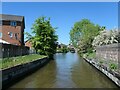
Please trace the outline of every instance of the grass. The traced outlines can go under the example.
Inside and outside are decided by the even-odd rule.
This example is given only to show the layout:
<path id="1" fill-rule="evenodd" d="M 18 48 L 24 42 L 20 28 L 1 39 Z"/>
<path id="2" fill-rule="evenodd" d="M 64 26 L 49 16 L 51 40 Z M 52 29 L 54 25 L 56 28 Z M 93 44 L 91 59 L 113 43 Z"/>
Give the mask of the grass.
<path id="1" fill-rule="evenodd" d="M 96 58 L 96 52 L 91 52 L 93 53 L 86 53 L 86 55 L 88 59 L 92 59 Z"/>
<path id="2" fill-rule="evenodd" d="M 110 69 L 115 70 L 118 68 L 118 65 L 114 63 L 110 63 L 109 66 Z"/>
<path id="3" fill-rule="evenodd" d="M 30 55 L 20 56 L 7 58 L 0 59 L 0 69 L 4 69 L 12 67 L 18 65 L 23 64 L 34 61 L 40 58 L 47 57 L 43 55 L 33 54 L 32 54 Z"/>

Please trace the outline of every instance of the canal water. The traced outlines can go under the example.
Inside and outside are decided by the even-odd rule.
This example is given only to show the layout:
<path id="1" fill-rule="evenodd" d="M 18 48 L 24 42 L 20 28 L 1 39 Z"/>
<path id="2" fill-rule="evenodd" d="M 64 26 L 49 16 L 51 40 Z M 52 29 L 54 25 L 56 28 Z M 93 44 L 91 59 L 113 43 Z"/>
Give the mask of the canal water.
<path id="1" fill-rule="evenodd" d="M 69 53 L 65 54 L 59 53 L 54 56 L 55 60 L 50 61 L 48 64 L 34 73 L 23 79 L 12 86 L 10 87 L 13 88 L 117 88 L 117 86 L 104 75 L 98 71 L 93 67 L 91 66 L 85 61 L 76 54 L 78 53 Z"/>

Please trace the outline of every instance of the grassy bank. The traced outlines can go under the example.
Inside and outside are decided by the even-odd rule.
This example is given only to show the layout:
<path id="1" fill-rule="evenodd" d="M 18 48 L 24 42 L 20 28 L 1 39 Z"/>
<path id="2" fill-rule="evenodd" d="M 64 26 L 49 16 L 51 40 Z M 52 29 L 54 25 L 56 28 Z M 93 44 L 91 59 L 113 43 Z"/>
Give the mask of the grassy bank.
<path id="1" fill-rule="evenodd" d="M 96 58 L 96 52 L 91 52 L 93 53 L 85 53 L 84 56 L 89 59 L 93 59 Z"/>
<path id="2" fill-rule="evenodd" d="M 20 56 L 7 58 L 0 59 L 0 69 L 4 69 L 12 67 L 17 65 L 24 64 L 29 62 L 34 61 L 40 58 L 47 57 L 43 55 L 33 54 L 32 54 L 30 55 Z"/>

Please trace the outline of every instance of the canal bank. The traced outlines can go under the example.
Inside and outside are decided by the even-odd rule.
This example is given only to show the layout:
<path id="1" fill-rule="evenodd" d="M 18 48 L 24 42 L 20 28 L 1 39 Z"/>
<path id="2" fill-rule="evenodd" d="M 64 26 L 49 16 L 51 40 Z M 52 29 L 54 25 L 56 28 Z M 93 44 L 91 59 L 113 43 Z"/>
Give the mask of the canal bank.
<path id="1" fill-rule="evenodd" d="M 104 75 L 97 70 L 84 60 L 76 53 L 69 53 L 71 52 L 64 54 L 63 53 L 59 53 L 55 54 L 54 59 L 55 60 L 52 60 L 44 67 L 40 69 L 39 69 L 35 72 L 27 77 L 26 77 L 13 85 L 9 88 L 118 88 L 113 82 Z"/>
<path id="2" fill-rule="evenodd" d="M 119 87 L 120 87 L 120 76 L 118 74 L 111 71 L 109 71 L 105 68 L 96 63 L 94 60 L 91 60 L 84 58 L 84 60 L 94 67 L 101 72 L 106 76 Z"/>
<path id="3" fill-rule="evenodd" d="M 14 84 L 20 80 L 31 74 L 37 70 L 41 67 L 48 63 L 49 61 L 48 57 L 43 57 L 45 58 L 41 58 L 30 62 L 18 65 L 16 65 L 16 66 L 1 70 L 0 72 L 2 72 L 2 89 L 5 89 Z"/>

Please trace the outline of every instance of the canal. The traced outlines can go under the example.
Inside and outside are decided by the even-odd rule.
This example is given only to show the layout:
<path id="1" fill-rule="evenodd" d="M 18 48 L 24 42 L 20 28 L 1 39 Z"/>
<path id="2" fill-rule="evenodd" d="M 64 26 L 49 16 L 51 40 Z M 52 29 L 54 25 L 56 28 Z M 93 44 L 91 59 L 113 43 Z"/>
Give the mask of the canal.
<path id="1" fill-rule="evenodd" d="M 75 53 L 69 53 L 65 54 L 59 53 L 54 56 L 55 58 L 55 60 L 50 61 L 48 64 L 34 73 L 23 79 L 12 86 L 10 87 L 13 88 L 117 88 L 117 86 L 105 76 L 94 68 L 95 67 L 90 66 L 87 62 L 82 59 Z"/>

